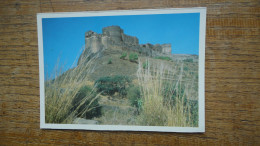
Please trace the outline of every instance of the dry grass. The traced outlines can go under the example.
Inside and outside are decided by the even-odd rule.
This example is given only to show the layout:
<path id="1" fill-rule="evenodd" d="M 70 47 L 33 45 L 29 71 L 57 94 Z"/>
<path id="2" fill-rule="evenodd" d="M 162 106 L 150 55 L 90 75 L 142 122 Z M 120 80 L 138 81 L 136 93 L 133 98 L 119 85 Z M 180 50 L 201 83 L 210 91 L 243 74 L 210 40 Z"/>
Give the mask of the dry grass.
<path id="1" fill-rule="evenodd" d="M 191 95 L 192 83 L 186 83 L 182 81 L 184 72 L 183 69 L 183 63 L 176 64 L 175 66 L 170 66 L 162 62 L 157 63 L 146 60 L 148 66 L 145 70 L 142 66 L 143 62 L 139 59 L 139 65 L 137 73 L 139 84 L 141 88 L 142 98 L 143 103 L 142 104 L 142 109 L 139 116 L 138 120 L 140 125 L 153 126 L 179 126 L 184 127 L 189 126 L 193 126 L 191 119 L 191 108 L 189 104 L 185 104 L 185 97 L 188 102 L 190 93 Z M 176 95 L 174 100 L 172 99 L 173 95 Z M 176 80 L 176 76 L 178 77 Z M 164 89 L 168 88 L 168 90 Z"/>
<path id="2" fill-rule="evenodd" d="M 71 69 L 65 73 L 61 74 L 61 73 L 60 69 L 58 72 L 56 71 L 54 79 L 45 81 L 45 122 L 48 123 L 72 123 L 73 119 L 77 116 L 79 116 L 80 115 L 76 115 L 76 111 L 86 100 L 91 100 L 90 105 L 94 99 L 92 98 L 87 97 L 83 98 L 80 102 L 79 107 L 74 107 L 75 111 L 71 110 L 73 108 L 72 106 L 72 101 L 81 87 L 87 84 L 88 76 L 89 73 L 93 71 L 95 65 L 94 64 L 95 58 L 96 60 L 97 55 L 93 56 L 89 59 L 90 55 L 88 55 L 83 58 L 85 61 L 84 65 L 79 65 L 72 69 Z M 86 107 L 83 112 L 79 113 L 83 115 L 90 110 L 91 110 L 90 106 L 86 106 Z M 74 64 L 76 63 L 75 61 Z"/>
<path id="3" fill-rule="evenodd" d="M 103 112 L 103 116 L 99 118 L 94 118 L 97 120 L 102 120 L 101 124 L 132 125 L 159 126 L 181 126 L 185 127 L 190 126 L 197 126 L 194 123 L 190 105 L 184 103 L 190 98 L 188 97 L 196 96 L 196 81 L 193 73 L 189 69 L 187 72 L 187 64 L 182 62 L 178 63 L 165 63 L 165 61 L 158 61 L 154 62 L 147 60 L 143 61 L 139 60 L 138 68 L 137 72 L 138 82 L 141 92 L 141 109 L 138 115 L 135 114 L 135 109 L 129 108 L 128 105 L 123 107 L 121 106 L 115 106 L 103 105 L 103 108 L 107 111 Z M 72 103 L 81 87 L 89 84 L 89 75 L 94 71 L 96 60 L 99 54 L 93 55 L 94 54 L 81 58 L 85 63 L 77 66 L 74 68 L 69 70 L 62 74 L 61 68 L 57 67 L 58 69 L 54 75 L 54 79 L 45 81 L 45 119 L 46 123 L 71 123 L 75 118 L 85 114 L 89 111 L 96 107 L 91 106 L 92 102 L 99 96 L 99 94 L 95 97 L 88 95 L 79 101 L 78 107 L 73 107 Z M 85 106 L 83 110 L 78 113 L 77 110 L 88 100 L 89 105 Z M 147 67 L 143 68 L 143 62 L 147 63 Z M 173 101 L 173 93 L 175 97 Z"/>

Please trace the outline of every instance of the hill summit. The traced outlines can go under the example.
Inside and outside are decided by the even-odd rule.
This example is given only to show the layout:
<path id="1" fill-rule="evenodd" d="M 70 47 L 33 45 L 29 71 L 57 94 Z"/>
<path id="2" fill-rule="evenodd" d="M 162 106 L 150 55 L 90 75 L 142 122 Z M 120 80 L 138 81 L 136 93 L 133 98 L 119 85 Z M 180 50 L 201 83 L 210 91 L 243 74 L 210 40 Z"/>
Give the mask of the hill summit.
<path id="1" fill-rule="evenodd" d="M 143 55 L 146 56 L 154 57 L 159 56 L 166 56 L 171 55 L 172 47 L 171 49 L 171 44 L 156 44 L 154 45 L 149 43 L 145 44 L 139 44 L 139 41 L 137 37 L 124 34 L 124 30 L 122 29 L 118 26 L 107 26 L 109 27 L 104 27 L 102 30 L 102 34 L 99 34 L 90 30 L 85 33 L 85 49 L 81 55 L 79 59 L 78 64 L 82 63 L 82 55 L 86 55 L 86 53 L 96 53 L 101 51 L 102 50 L 121 50 L 138 52 L 138 53 Z"/>

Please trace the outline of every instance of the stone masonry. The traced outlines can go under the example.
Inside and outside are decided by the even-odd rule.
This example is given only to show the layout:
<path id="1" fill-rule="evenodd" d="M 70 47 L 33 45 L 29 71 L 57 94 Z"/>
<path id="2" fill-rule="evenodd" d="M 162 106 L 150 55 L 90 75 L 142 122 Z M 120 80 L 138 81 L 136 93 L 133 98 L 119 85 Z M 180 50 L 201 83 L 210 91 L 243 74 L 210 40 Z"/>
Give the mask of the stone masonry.
<path id="1" fill-rule="evenodd" d="M 159 45 L 161 44 L 155 44 L 155 45 L 147 43 L 148 44 L 139 44 L 139 41 L 137 37 L 131 36 L 124 34 L 124 31 L 118 26 L 107 26 L 109 27 L 104 27 L 102 30 L 102 34 L 98 34 L 95 32 L 91 31 L 87 31 L 85 34 L 85 49 L 81 55 L 86 55 L 85 53 L 89 52 L 96 53 L 100 51 L 100 50 L 107 49 L 120 48 L 123 50 L 129 50 L 137 52 L 142 54 L 145 55 L 155 57 L 153 56 L 166 55 L 171 55 L 171 44 L 165 44 Z M 81 61 L 80 60 L 81 56 L 79 59 L 79 63 Z"/>

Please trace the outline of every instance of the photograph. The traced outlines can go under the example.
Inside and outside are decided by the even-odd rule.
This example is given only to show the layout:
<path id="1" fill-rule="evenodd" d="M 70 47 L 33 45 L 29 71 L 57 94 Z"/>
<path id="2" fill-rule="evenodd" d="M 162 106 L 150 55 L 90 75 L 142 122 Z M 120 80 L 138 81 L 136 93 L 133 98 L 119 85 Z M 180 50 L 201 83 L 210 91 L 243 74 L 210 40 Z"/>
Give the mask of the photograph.
<path id="1" fill-rule="evenodd" d="M 50 13 L 37 13 L 39 56 L 40 92 L 40 129 L 66 129 L 112 131 L 146 131 L 169 132 L 205 132 L 205 42 L 206 20 L 206 8 L 200 7 L 198 8 L 182 8 L 126 10 L 97 11 Z"/>

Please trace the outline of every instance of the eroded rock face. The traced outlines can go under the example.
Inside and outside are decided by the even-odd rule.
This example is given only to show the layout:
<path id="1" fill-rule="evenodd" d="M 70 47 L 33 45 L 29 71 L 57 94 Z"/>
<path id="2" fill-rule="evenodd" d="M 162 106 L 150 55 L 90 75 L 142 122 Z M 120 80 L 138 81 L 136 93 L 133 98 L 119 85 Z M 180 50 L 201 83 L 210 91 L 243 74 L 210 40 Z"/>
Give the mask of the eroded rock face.
<path id="1" fill-rule="evenodd" d="M 137 52 L 141 54 L 154 57 L 154 56 L 165 55 L 171 55 L 171 44 L 164 44 L 160 45 L 160 44 L 153 45 L 148 43 L 146 44 L 139 44 L 139 41 L 137 37 L 131 36 L 124 34 L 124 31 L 118 26 L 107 26 L 109 27 L 104 27 L 102 30 L 102 34 L 97 34 L 96 32 L 90 31 L 86 32 L 85 35 L 85 49 L 81 55 L 78 62 L 79 65 L 82 61 L 82 55 L 86 55 L 86 53 L 96 53 L 104 49 L 109 49 L 113 50 L 114 49 L 129 50 Z"/>

